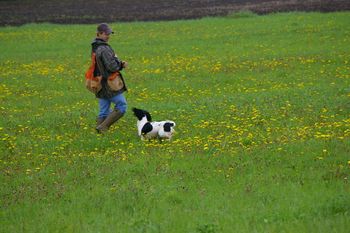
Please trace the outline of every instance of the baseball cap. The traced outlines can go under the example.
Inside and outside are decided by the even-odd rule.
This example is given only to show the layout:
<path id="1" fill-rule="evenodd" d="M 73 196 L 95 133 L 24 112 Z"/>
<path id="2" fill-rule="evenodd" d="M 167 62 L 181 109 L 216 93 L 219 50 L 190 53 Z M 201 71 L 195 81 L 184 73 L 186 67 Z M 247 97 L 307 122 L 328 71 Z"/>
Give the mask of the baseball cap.
<path id="1" fill-rule="evenodd" d="M 107 34 L 112 34 L 114 33 L 110 27 L 109 28 L 108 24 L 104 23 L 100 23 L 102 24 L 99 24 L 97 28 L 97 32 L 102 33 L 100 32 L 105 32 Z"/>

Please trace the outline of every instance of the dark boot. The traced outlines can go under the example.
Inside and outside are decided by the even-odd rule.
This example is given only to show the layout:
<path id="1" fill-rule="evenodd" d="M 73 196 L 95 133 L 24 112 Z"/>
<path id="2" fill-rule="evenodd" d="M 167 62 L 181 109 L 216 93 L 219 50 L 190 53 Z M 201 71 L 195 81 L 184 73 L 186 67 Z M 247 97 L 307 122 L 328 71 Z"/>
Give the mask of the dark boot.
<path id="1" fill-rule="evenodd" d="M 113 110 L 108 116 L 100 125 L 96 127 L 96 129 L 98 133 L 102 133 L 108 131 L 109 127 L 121 118 L 124 114 L 117 110 Z"/>
<path id="2" fill-rule="evenodd" d="M 103 123 L 106 118 L 107 117 L 102 117 L 104 118 L 96 118 L 96 127 L 97 127 L 101 124 Z"/>

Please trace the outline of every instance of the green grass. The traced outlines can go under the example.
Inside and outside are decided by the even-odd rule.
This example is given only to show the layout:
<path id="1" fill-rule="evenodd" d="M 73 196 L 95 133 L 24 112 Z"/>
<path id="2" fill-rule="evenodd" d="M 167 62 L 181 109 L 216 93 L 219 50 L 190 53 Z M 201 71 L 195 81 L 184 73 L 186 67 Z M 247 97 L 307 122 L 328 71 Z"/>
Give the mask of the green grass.
<path id="1" fill-rule="evenodd" d="M 94 37 L 95 25 L 72 25 L 32 24 L 19 27 L 0 27 L 0 92 L 1 108 L 0 143 L 1 195 L 0 232 L 190 232 L 197 233 L 232 232 L 347 232 L 350 227 L 350 113 L 350 35 L 350 12 L 325 14 L 315 13 L 296 13 L 261 16 L 243 13 L 221 18 L 209 18 L 185 21 L 111 24 L 116 33 L 110 42 L 120 58 L 129 62 L 129 69 L 123 72 L 130 90 L 126 95 L 129 107 L 137 107 L 149 110 L 155 120 L 170 119 L 177 123 L 177 133 L 171 142 L 141 142 L 136 133 L 136 119 L 130 111 L 105 135 L 97 135 L 93 129 L 98 108 L 96 99 L 84 87 L 84 72 L 89 65 L 90 43 Z"/>

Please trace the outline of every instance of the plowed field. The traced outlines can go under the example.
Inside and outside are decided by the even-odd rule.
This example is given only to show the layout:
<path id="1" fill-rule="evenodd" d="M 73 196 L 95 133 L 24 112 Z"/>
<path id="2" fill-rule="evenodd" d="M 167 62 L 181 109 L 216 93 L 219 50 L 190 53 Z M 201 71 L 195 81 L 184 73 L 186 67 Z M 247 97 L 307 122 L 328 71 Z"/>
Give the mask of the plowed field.
<path id="1" fill-rule="evenodd" d="M 27 23 L 40 22 L 47 22 L 68 24 L 108 22 L 119 21 L 148 21 L 165 20 L 188 19 L 199 18 L 207 16 L 214 16 L 227 15 L 228 13 L 242 11 L 251 11 L 260 14 L 265 14 L 273 12 L 300 11 L 317 11 L 326 12 L 350 10 L 350 0 L 344 0 L 276 0 L 190 0 L 186 1 L 182 0 L 108 0 L 101 1 L 89 0 L 77 0 L 73 1 L 63 0 L 2 0 L 0 3 L 0 25 L 19 25 Z"/>

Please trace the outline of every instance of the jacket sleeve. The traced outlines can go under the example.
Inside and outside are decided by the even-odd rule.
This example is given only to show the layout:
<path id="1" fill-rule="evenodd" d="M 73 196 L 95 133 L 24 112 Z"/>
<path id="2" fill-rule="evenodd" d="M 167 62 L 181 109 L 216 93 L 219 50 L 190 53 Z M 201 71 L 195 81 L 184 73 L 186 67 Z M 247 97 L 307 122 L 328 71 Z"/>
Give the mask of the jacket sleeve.
<path id="1" fill-rule="evenodd" d="M 107 47 L 107 48 L 102 50 L 101 53 L 101 59 L 107 71 L 112 73 L 113 72 L 119 71 L 123 69 L 122 61 L 117 58 L 114 53 L 111 49 Z"/>

